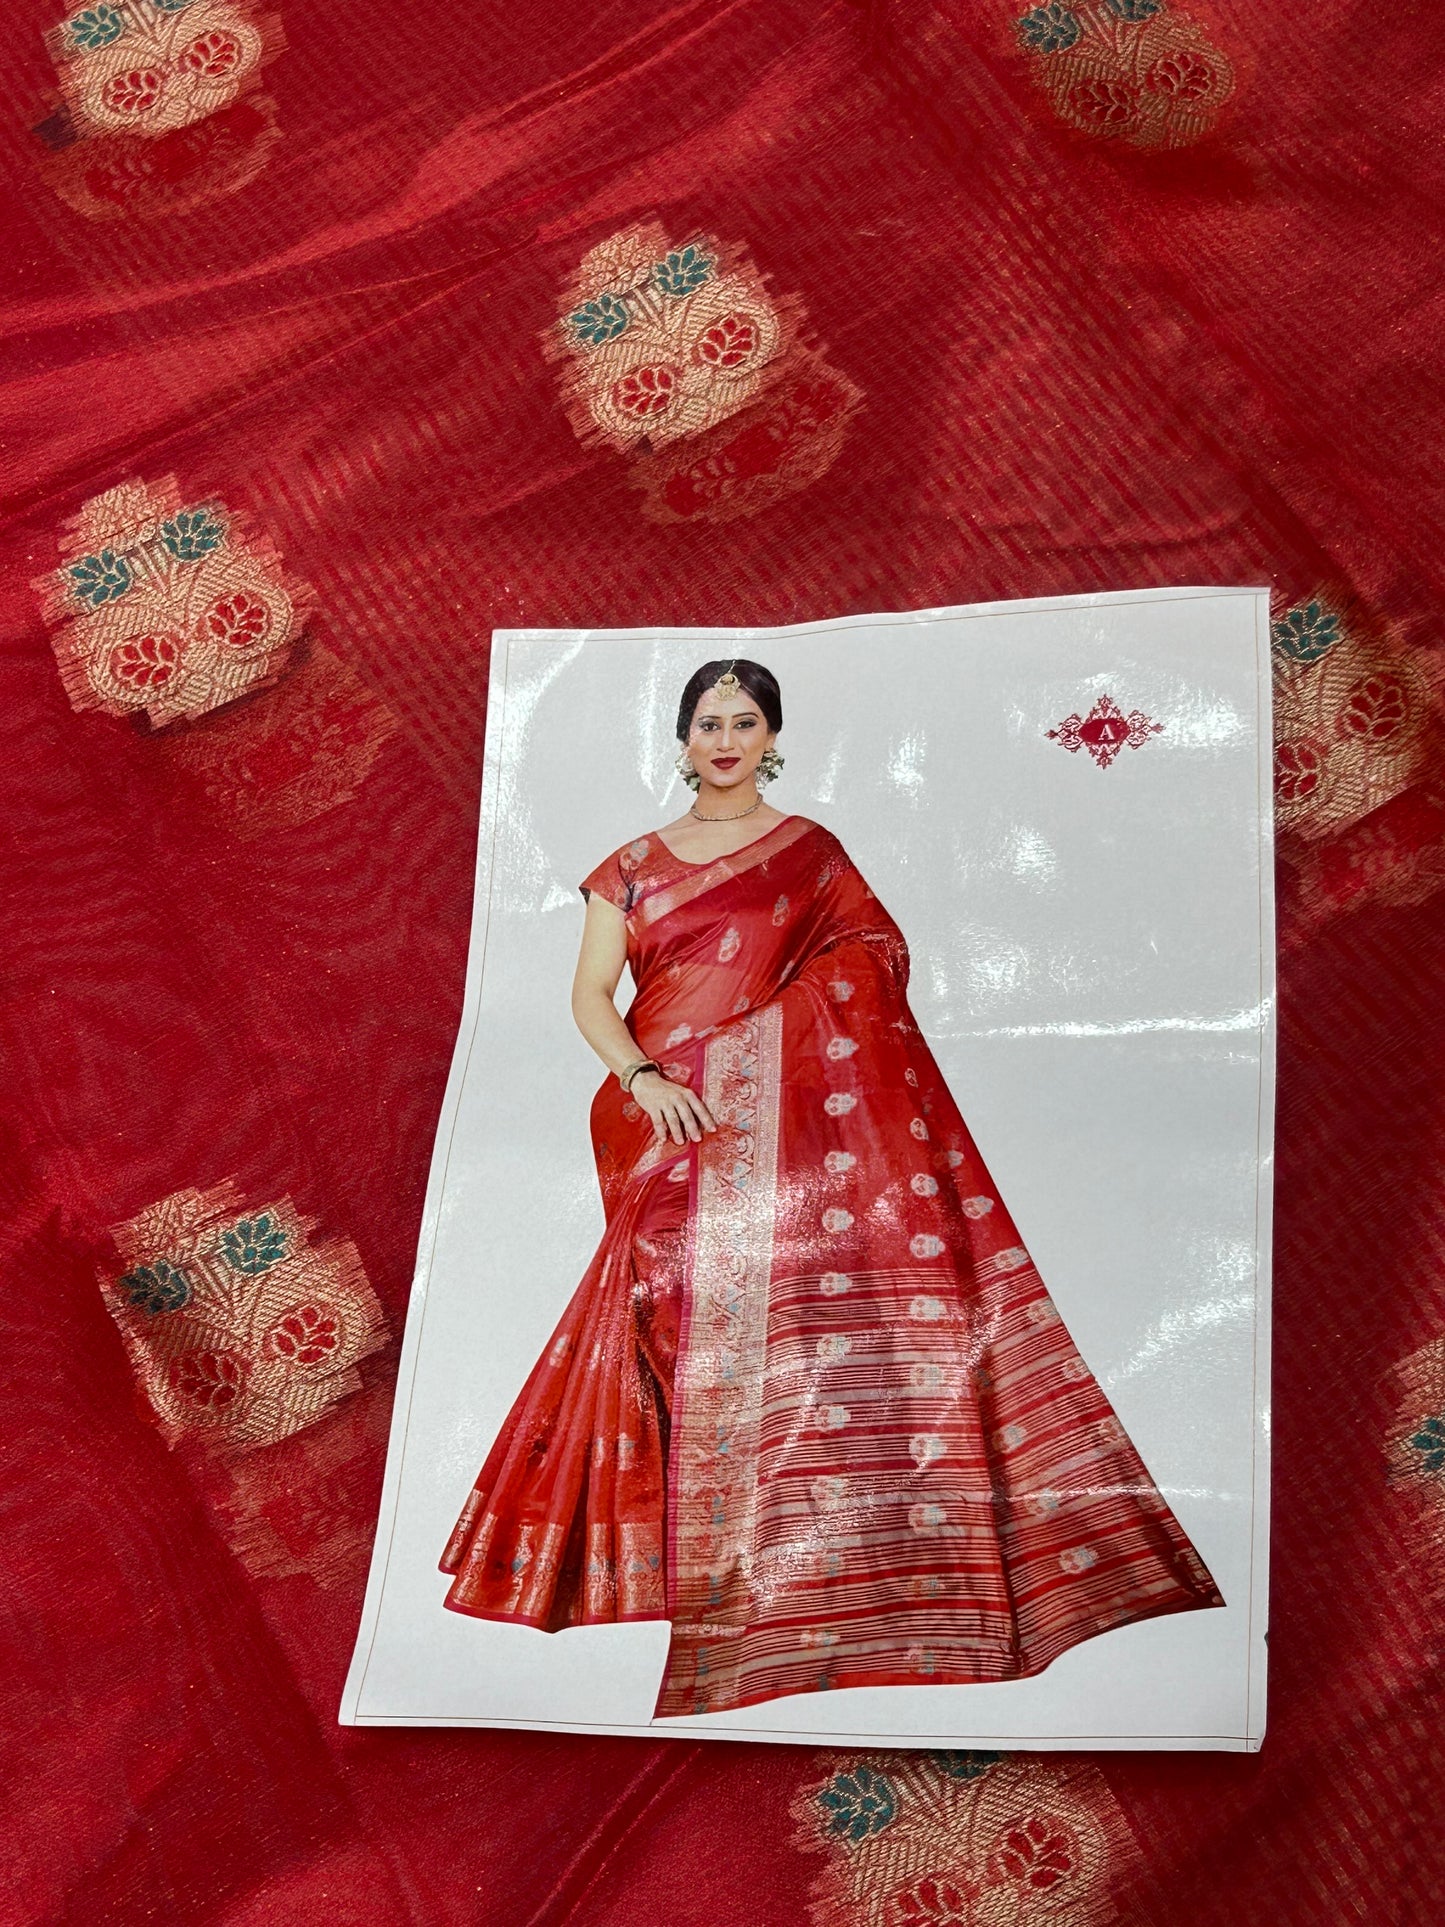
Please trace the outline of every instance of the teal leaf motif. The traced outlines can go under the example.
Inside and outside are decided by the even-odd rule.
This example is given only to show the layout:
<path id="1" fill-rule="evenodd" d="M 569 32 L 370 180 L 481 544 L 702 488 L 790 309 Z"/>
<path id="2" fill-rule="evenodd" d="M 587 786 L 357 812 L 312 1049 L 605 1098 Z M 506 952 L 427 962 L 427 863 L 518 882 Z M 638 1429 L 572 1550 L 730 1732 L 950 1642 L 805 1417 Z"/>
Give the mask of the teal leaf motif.
<path id="1" fill-rule="evenodd" d="M 1418 1432 L 1412 1435 L 1408 1442 L 1420 1455 L 1423 1470 L 1432 1474 L 1445 1472 L 1445 1416 L 1432 1416 L 1425 1419 Z"/>
<path id="2" fill-rule="evenodd" d="M 184 1269 L 164 1258 L 157 1258 L 149 1264 L 139 1266 L 119 1279 L 119 1286 L 126 1294 L 130 1303 L 152 1317 L 181 1309 L 190 1301 L 194 1289 Z"/>
<path id="3" fill-rule="evenodd" d="M 1164 10 L 1164 0 L 1105 0 L 1108 11 L 1121 21 L 1132 24 L 1141 24 Z"/>
<path id="4" fill-rule="evenodd" d="M 627 328 L 629 321 L 628 311 L 623 301 L 613 293 L 603 293 L 595 299 L 584 303 L 568 317 L 568 324 L 580 341 L 589 346 L 599 346 L 620 336 Z"/>
<path id="5" fill-rule="evenodd" d="M 1305 605 L 1294 608 L 1271 624 L 1271 639 L 1275 650 L 1290 660 L 1308 664 L 1319 660 L 1341 640 L 1340 618 L 1316 599 Z"/>
<path id="6" fill-rule="evenodd" d="M 839 1772 L 817 1796 L 817 1803 L 823 1812 L 827 1831 L 830 1835 L 856 1843 L 881 1833 L 892 1823 L 897 1814 L 897 1795 L 891 1782 L 883 1775 L 861 1765 L 847 1771 Z"/>
<path id="7" fill-rule="evenodd" d="M 964 1782 L 980 1778 L 1003 1759 L 1004 1755 L 998 1752 L 983 1750 L 949 1750 L 930 1752 L 928 1756 L 931 1763 L 940 1773 L 953 1780 Z"/>
<path id="8" fill-rule="evenodd" d="M 1031 51 L 1047 54 L 1065 51 L 1074 46 L 1081 37 L 1082 27 L 1077 15 L 1057 0 L 1048 0 L 1048 4 L 1035 7 L 1018 19 L 1016 27 L 1023 45 Z"/>
<path id="9" fill-rule="evenodd" d="M 125 30 L 125 17 L 115 5 L 99 4 L 82 10 L 67 22 L 67 30 L 72 46 L 93 50 L 111 45 L 121 37 Z"/>
<path id="10" fill-rule="evenodd" d="M 124 557 L 107 547 L 75 564 L 67 570 L 73 595 L 93 609 L 120 598 L 130 589 L 133 580 L 130 566 Z"/>
<path id="11" fill-rule="evenodd" d="M 680 250 L 670 251 L 662 261 L 653 266 L 653 276 L 659 288 L 665 293 L 676 298 L 681 298 L 694 292 L 712 277 L 715 267 L 714 259 L 693 242 Z"/>
<path id="12" fill-rule="evenodd" d="M 259 1275 L 283 1260 L 288 1254 L 288 1238 L 285 1230 L 270 1213 L 262 1213 L 252 1218 L 242 1218 L 221 1234 L 220 1249 L 231 1268 L 248 1276 Z"/>
<path id="13" fill-rule="evenodd" d="M 211 509 L 200 507 L 180 510 L 175 517 L 162 523 L 160 529 L 161 539 L 166 549 L 178 560 L 188 562 L 198 560 L 221 546 L 225 536 L 224 525 Z"/>

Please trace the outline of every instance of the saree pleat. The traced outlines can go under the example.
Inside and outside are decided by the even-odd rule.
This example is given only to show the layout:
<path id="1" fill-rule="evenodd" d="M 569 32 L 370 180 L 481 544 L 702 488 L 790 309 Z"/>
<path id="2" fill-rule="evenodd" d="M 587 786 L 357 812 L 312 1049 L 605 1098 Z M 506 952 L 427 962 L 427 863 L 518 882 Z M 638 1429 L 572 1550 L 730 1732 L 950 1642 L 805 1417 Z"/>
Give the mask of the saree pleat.
<path id="1" fill-rule="evenodd" d="M 665 1177 L 641 1183 L 610 1223 L 598 1252 L 497 1438 L 443 1555 L 442 1569 L 454 1575 L 445 1604 L 476 1616 L 517 1620 L 555 1631 L 568 1625 L 660 1616 L 664 1605 L 662 1563 L 663 1418 L 639 1323 L 632 1250 L 651 1201 L 666 1203 Z"/>

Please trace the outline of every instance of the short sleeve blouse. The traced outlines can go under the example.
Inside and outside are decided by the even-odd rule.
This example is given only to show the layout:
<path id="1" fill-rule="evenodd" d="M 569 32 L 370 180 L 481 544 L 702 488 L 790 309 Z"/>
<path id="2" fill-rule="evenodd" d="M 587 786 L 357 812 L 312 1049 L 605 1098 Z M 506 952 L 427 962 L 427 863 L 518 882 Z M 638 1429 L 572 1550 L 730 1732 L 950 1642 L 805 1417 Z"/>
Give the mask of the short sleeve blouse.
<path id="1" fill-rule="evenodd" d="M 585 899 L 595 893 L 614 905 L 626 915 L 630 914 L 640 895 L 642 886 L 639 872 L 652 848 L 651 839 L 640 838 L 612 853 L 585 878 L 579 887 Z"/>

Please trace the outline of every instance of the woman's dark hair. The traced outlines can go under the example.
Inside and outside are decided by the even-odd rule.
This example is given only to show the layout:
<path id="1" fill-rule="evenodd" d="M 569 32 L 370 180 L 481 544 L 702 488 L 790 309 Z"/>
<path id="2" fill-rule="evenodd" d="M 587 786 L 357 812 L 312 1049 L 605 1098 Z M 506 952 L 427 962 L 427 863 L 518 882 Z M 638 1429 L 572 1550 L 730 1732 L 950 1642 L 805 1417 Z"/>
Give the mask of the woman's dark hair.
<path id="1" fill-rule="evenodd" d="M 704 695 L 714 687 L 722 676 L 730 671 L 736 676 L 744 692 L 758 705 L 771 733 L 780 730 L 783 722 L 780 687 L 770 671 L 758 663 L 745 659 L 725 659 L 705 663 L 690 678 L 683 691 L 677 718 L 677 740 L 684 744 L 688 741 L 697 707 Z"/>

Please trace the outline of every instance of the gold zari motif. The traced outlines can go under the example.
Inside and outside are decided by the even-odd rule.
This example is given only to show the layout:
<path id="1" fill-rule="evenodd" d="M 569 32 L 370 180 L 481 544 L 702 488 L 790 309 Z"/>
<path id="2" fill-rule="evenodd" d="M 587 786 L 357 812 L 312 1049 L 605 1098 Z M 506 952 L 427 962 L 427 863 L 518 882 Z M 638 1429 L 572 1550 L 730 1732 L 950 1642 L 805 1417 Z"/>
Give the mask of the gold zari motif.
<path id="1" fill-rule="evenodd" d="M 386 1340 L 385 1319 L 352 1245 L 342 1238 L 312 1243 L 311 1229 L 288 1198 L 245 1212 L 236 1187 L 228 1181 L 205 1192 L 187 1189 L 164 1199 L 113 1231 L 124 1269 L 101 1274 L 101 1287 L 138 1379 L 169 1444 L 194 1438 L 227 1453 L 263 1446 L 308 1426 L 363 1383 L 356 1366 Z"/>

